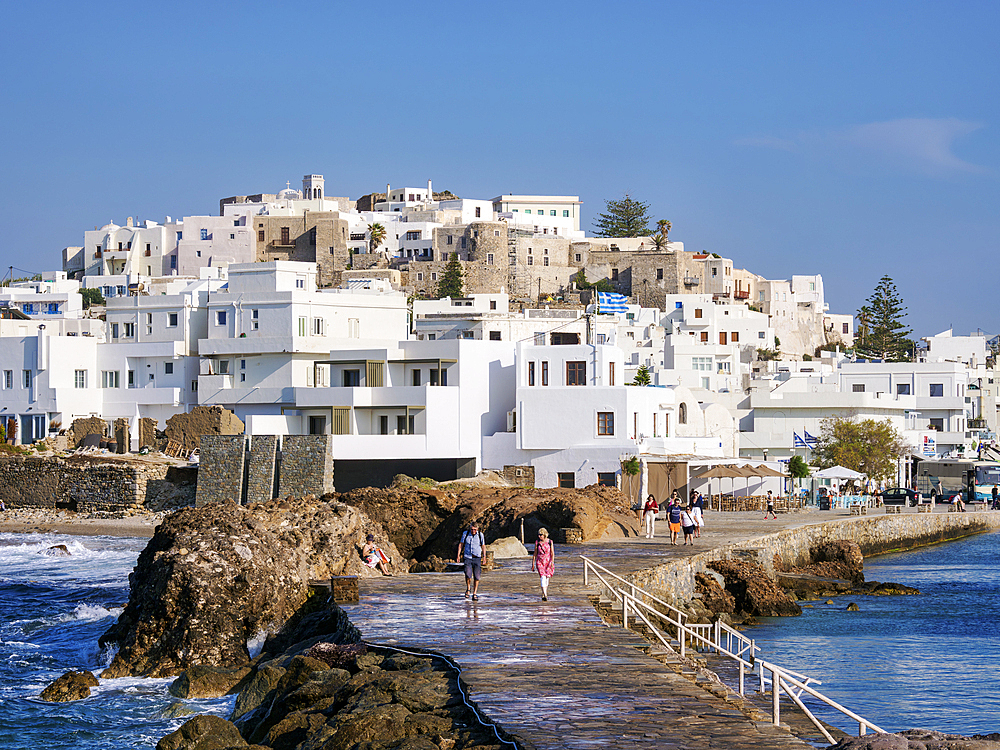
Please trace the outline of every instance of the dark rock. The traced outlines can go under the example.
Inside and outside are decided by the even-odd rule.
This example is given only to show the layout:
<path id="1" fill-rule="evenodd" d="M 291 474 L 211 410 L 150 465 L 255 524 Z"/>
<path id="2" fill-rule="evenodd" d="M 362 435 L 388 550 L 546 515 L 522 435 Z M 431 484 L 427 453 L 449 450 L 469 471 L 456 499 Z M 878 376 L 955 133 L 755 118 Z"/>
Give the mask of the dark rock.
<path id="1" fill-rule="evenodd" d="M 294 646 L 303 646 L 306 642 L 322 637 L 325 642 L 340 644 L 358 642 L 361 636 L 341 608 L 324 600 L 313 598 L 290 618 L 277 634 L 266 639 L 262 649 L 262 655 L 269 656 L 286 652 Z M 297 647 L 296 652 L 303 650 Z M 359 644 L 363 651 L 364 646 Z"/>
<path id="2" fill-rule="evenodd" d="M 367 645 L 363 643 L 341 644 L 325 642 L 315 644 L 309 649 L 305 656 L 325 662 L 328 666 L 345 669 L 349 669 L 352 664 L 356 664 L 357 658 L 367 652 Z"/>
<path id="3" fill-rule="evenodd" d="M 859 606 L 855 603 L 849 603 L 846 609 L 846 611 L 860 611 L 860 610 Z"/>
<path id="4" fill-rule="evenodd" d="M 222 503 L 178 511 L 161 522 L 130 576 L 130 600 L 118 620 L 100 639 L 100 646 L 119 645 L 119 650 L 104 676 L 139 675 L 157 677 L 174 676 L 194 664 L 235 668 L 249 663 L 246 641 L 261 631 L 276 634 L 310 597 L 309 580 L 346 574 L 379 576 L 361 562 L 358 547 L 373 524 L 359 511 L 344 504 L 300 499 L 283 499 L 243 506 Z M 390 546 L 386 553 L 399 558 L 399 552 Z"/>
<path id="5" fill-rule="evenodd" d="M 793 616 L 801 614 L 801 608 L 788 594 L 769 578 L 763 567 L 756 563 L 745 560 L 713 560 L 708 566 L 723 575 L 726 581 L 725 588 L 734 597 L 736 609 L 755 616 Z"/>
<path id="6" fill-rule="evenodd" d="M 851 582 L 847 580 L 823 577 L 807 573 L 796 573 L 776 572 L 775 577 L 776 582 L 780 587 L 792 591 L 798 599 L 807 600 L 815 600 L 828 593 L 845 593 L 853 589 Z"/>
<path id="7" fill-rule="evenodd" d="M 234 709 L 230 719 L 236 721 L 245 715 L 255 710 L 263 704 L 273 701 L 276 686 L 285 672 L 284 668 L 268 665 L 264 665 L 254 671 L 238 695 Z"/>
<path id="8" fill-rule="evenodd" d="M 854 589 L 855 592 L 878 596 L 897 595 L 919 595 L 920 591 L 916 589 L 902 584 L 886 582 L 868 582 L 858 588 Z"/>
<path id="9" fill-rule="evenodd" d="M 701 600 L 704 606 L 713 613 L 724 613 L 733 614 L 736 610 L 735 598 L 718 582 L 714 576 L 698 572 L 695 577 L 695 587 L 696 593 L 701 595 Z"/>
<path id="10" fill-rule="evenodd" d="M 1000 750 L 1000 734 L 976 735 L 969 737 L 920 729 L 912 729 L 893 734 L 870 734 L 857 737 L 845 737 L 834 745 L 828 747 L 828 750 Z"/>
<path id="11" fill-rule="evenodd" d="M 192 718 L 174 732 L 164 737 L 157 743 L 156 750 L 227 750 L 231 748 L 246 748 L 247 744 L 234 724 L 217 716 L 204 714 Z"/>
<path id="12" fill-rule="evenodd" d="M 175 697 L 186 699 L 191 698 L 215 698 L 235 692 L 240 683 L 251 671 L 249 667 L 234 669 L 196 665 L 184 671 L 169 687 L 169 693 Z"/>
<path id="13" fill-rule="evenodd" d="M 197 713 L 197 711 L 184 703 L 179 701 L 172 704 L 160 712 L 159 716 L 162 718 L 179 718 L 185 716 L 189 716 Z"/>
<path id="14" fill-rule="evenodd" d="M 54 681 L 43 690 L 39 697 L 43 700 L 54 702 L 66 702 L 84 699 L 90 696 L 90 688 L 100 685 L 97 679 L 90 671 L 70 671 L 65 673 Z"/>
<path id="15" fill-rule="evenodd" d="M 428 559 L 422 562 L 412 561 L 409 569 L 411 573 L 424 573 L 433 572 L 440 573 L 445 572 L 449 569 L 450 562 L 432 554 Z"/>
<path id="16" fill-rule="evenodd" d="M 44 551 L 44 554 L 50 556 L 71 556 L 71 553 L 65 544 L 52 545 Z"/>

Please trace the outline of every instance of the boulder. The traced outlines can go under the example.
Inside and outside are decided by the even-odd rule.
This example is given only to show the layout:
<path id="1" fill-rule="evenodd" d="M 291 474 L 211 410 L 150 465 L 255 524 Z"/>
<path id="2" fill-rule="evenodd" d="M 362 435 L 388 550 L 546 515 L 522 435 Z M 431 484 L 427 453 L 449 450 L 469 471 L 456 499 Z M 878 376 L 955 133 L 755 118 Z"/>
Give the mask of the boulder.
<path id="1" fill-rule="evenodd" d="M 169 687 L 168 692 L 175 697 L 184 699 L 195 698 L 217 698 L 231 693 L 250 672 L 250 667 L 244 667 L 235 669 L 197 665 L 184 671 Z"/>
<path id="2" fill-rule="evenodd" d="M 443 559 L 433 554 L 426 560 L 421 562 L 411 561 L 409 569 L 410 573 L 422 573 L 433 572 L 440 573 L 448 571 L 452 561 Z"/>
<path id="3" fill-rule="evenodd" d="M 795 616 L 801 614 L 801 607 L 769 577 L 763 567 L 757 563 L 746 560 L 724 559 L 710 562 L 709 567 L 725 576 L 725 589 L 733 596 L 737 610 L 755 616 Z"/>
<path id="4" fill-rule="evenodd" d="M 857 737 L 845 737 L 827 750 L 1000 750 L 1000 734 L 979 735 L 965 736 L 920 729 L 912 729 L 893 734 L 869 734 Z"/>
<path id="5" fill-rule="evenodd" d="M 97 678 L 89 671 L 71 671 L 65 673 L 54 681 L 43 690 L 39 697 L 43 700 L 54 702 L 66 702 L 84 699 L 90 696 L 90 687 L 95 687 L 99 685 Z"/>
<path id="6" fill-rule="evenodd" d="M 494 555 L 494 559 L 503 559 L 529 557 L 529 554 L 525 546 L 515 537 L 504 537 L 486 545 L 486 549 L 492 551 Z"/>
<path id="7" fill-rule="evenodd" d="M 286 498 L 245 506 L 223 503 L 184 509 L 165 518 L 142 553 L 131 576 L 129 601 L 121 615 L 100 639 L 101 646 L 116 645 L 120 648 L 103 675 L 109 677 L 133 676 L 169 677 L 195 665 L 235 668 L 250 663 L 246 642 L 260 632 L 275 634 L 303 608 L 312 593 L 308 581 L 340 575 L 379 576 L 361 561 L 360 548 L 367 532 L 378 531 L 363 513 L 345 504 L 308 498 Z M 389 541 L 379 542 L 391 557 L 402 557 Z"/>
<path id="8" fill-rule="evenodd" d="M 50 556 L 71 556 L 71 553 L 65 543 L 51 546 L 45 550 L 43 554 Z"/>
<path id="9" fill-rule="evenodd" d="M 203 714 L 189 720 L 174 732 L 163 737 L 156 745 L 156 750 L 227 750 L 231 748 L 245 748 L 249 745 L 243 738 L 234 724 L 218 716 Z"/>
<path id="10" fill-rule="evenodd" d="M 702 604 L 710 611 L 716 614 L 725 613 L 733 615 L 736 611 L 736 603 L 734 598 L 719 582 L 715 576 L 720 575 L 712 571 L 713 575 L 698 572 L 695 577 L 695 592 L 701 596 Z"/>

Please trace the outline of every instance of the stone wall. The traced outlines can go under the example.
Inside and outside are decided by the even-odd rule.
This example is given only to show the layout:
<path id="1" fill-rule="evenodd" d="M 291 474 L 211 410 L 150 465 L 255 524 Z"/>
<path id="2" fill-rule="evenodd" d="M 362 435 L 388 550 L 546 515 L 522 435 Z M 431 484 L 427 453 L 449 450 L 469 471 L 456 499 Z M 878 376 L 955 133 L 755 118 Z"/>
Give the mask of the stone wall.
<path id="1" fill-rule="evenodd" d="M 193 498 L 194 469 L 182 469 L 166 464 L 140 464 L 122 461 L 85 461 L 35 457 L 29 458 L 18 457 L 0 459 L 0 496 L 9 508 L 63 508 L 80 512 L 111 512 L 137 508 L 160 510 L 189 504 Z"/>
<path id="2" fill-rule="evenodd" d="M 866 557 L 923 546 L 1000 528 L 1000 513 L 980 512 L 960 514 L 943 513 L 872 516 L 841 520 L 784 530 L 741 543 L 723 546 L 688 558 L 625 575 L 627 580 L 669 601 L 688 603 L 694 594 L 694 574 L 706 571 L 708 563 L 716 559 L 747 558 L 762 565 L 773 576 L 773 558 L 777 554 L 786 565 L 803 565 L 809 563 L 809 550 L 821 542 L 843 540 L 856 542 Z"/>
<path id="3" fill-rule="evenodd" d="M 107 423 L 101 417 L 89 417 L 74 419 L 69 431 L 71 442 L 74 448 L 79 447 L 84 438 L 89 435 L 94 434 L 99 435 L 103 437 L 107 435 Z"/>
<path id="4" fill-rule="evenodd" d="M 309 494 L 320 496 L 334 491 L 332 435 L 287 435 L 282 438 L 279 480 L 279 496 L 303 496 Z"/>
<path id="5" fill-rule="evenodd" d="M 256 435 L 251 437 L 251 445 L 247 462 L 247 476 L 246 499 L 247 503 L 263 502 L 272 499 L 275 494 L 275 481 L 278 438 L 273 435 Z"/>
<path id="6" fill-rule="evenodd" d="M 234 502 L 238 504 L 242 502 L 243 492 L 246 437 L 242 435 L 203 435 L 201 441 L 201 445 L 196 500 L 196 506 L 201 507 L 207 504 L 217 502 Z"/>
<path id="7" fill-rule="evenodd" d="M 244 428 L 243 422 L 231 411 L 219 406 L 196 406 L 189 412 L 172 416 L 167 420 L 165 432 L 167 439 L 179 443 L 188 451 L 198 448 L 203 437 L 210 435 L 242 435 Z"/>
<path id="8" fill-rule="evenodd" d="M 153 448 L 156 444 L 156 440 L 157 420 L 148 417 L 144 417 L 139 419 L 139 431 L 138 448 L 147 447 Z"/>
<path id="9" fill-rule="evenodd" d="M 505 465 L 503 471 L 500 472 L 506 481 L 515 486 L 526 487 L 535 487 L 535 470 L 533 466 L 525 466 Z"/>

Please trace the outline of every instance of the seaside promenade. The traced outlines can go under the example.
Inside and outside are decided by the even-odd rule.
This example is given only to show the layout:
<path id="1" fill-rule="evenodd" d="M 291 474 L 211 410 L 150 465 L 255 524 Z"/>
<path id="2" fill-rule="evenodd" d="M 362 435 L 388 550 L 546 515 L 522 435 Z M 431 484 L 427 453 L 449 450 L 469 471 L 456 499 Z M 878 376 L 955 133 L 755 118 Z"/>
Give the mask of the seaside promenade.
<path id="1" fill-rule="evenodd" d="M 452 657 L 460 666 L 471 697 L 488 716 L 530 748 L 692 748 L 813 748 L 782 728 L 749 719 L 745 714 L 643 652 L 648 643 L 630 630 L 604 625 L 586 596 L 595 592 L 583 585 L 581 553 L 620 575 L 727 544 L 742 542 L 774 531 L 850 517 L 845 512 L 806 511 L 765 521 L 756 513 L 707 513 L 705 531 L 694 547 L 671 546 L 666 536 L 556 546 L 556 570 L 546 603 L 541 601 L 537 575 L 531 572 L 529 558 L 499 561 L 503 568 L 484 573 L 478 603 L 465 599 L 463 574 L 421 574 L 360 581 L 361 603 L 343 607 L 368 642 L 431 649 Z"/>

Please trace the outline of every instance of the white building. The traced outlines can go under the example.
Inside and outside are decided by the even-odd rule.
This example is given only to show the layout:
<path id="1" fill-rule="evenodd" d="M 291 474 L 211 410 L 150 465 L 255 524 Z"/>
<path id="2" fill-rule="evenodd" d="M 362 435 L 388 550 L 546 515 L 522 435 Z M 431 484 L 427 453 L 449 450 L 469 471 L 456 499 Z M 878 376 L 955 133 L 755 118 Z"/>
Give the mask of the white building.
<path id="1" fill-rule="evenodd" d="M 60 318 L 79 319 L 83 314 L 83 302 L 78 281 L 68 279 L 65 271 L 43 272 L 41 280 L 16 282 L 8 286 L 0 288 L 0 307 L 4 307 L 16 309 L 35 320 L 44 321 Z"/>

